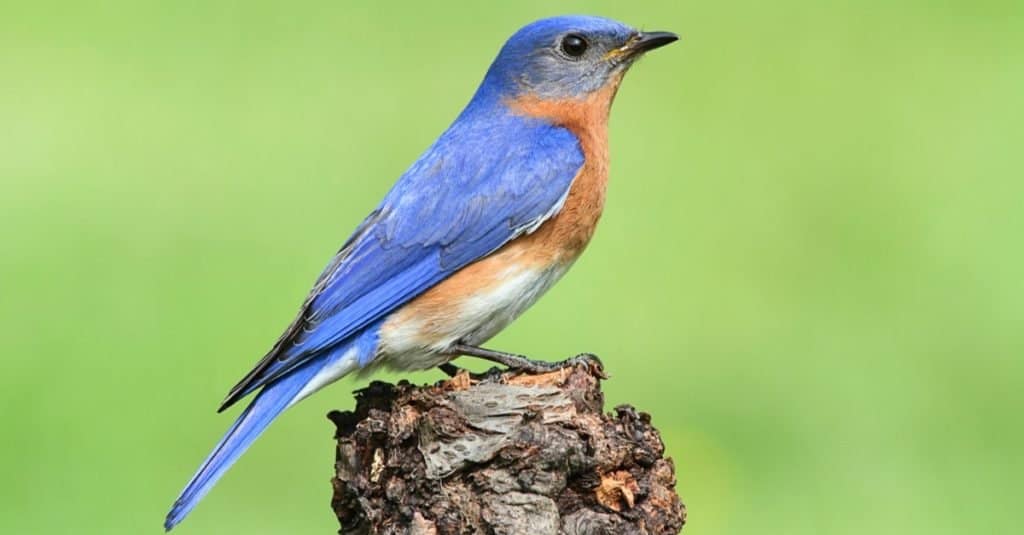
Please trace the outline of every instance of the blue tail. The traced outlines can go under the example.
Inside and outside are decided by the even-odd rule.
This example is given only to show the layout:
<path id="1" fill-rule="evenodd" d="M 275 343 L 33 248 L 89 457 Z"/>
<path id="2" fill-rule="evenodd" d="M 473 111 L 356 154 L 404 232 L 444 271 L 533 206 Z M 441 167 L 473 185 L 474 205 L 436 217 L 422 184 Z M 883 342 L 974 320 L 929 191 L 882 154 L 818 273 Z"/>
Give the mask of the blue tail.
<path id="1" fill-rule="evenodd" d="M 267 426 L 282 412 L 291 405 L 323 386 L 358 368 L 362 348 L 358 343 L 340 350 L 315 358 L 278 380 L 266 386 L 242 413 L 200 467 L 175 502 L 165 520 L 164 527 L 168 532 L 184 519 L 230 467 L 260 435 Z"/>

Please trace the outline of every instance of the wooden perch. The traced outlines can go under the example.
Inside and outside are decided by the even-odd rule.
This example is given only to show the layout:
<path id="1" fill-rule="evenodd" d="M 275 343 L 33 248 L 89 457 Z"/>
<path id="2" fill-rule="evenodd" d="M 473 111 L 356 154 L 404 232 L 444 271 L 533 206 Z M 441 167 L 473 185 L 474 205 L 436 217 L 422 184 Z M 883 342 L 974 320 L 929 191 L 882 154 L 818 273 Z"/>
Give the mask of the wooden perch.
<path id="1" fill-rule="evenodd" d="M 435 385 L 418 387 L 403 381 L 396 385 L 376 381 L 358 393 L 355 411 L 333 412 L 327 416 L 336 424 L 337 456 L 332 505 L 344 534 L 427 535 L 472 534 L 522 535 L 677 534 L 685 521 L 685 509 L 675 491 L 674 463 L 663 456 L 664 446 L 657 431 L 650 425 L 650 416 L 627 405 L 617 407 L 614 414 L 604 415 L 600 366 L 595 363 L 537 375 L 513 372 L 495 373 L 477 381 L 464 372 Z"/>

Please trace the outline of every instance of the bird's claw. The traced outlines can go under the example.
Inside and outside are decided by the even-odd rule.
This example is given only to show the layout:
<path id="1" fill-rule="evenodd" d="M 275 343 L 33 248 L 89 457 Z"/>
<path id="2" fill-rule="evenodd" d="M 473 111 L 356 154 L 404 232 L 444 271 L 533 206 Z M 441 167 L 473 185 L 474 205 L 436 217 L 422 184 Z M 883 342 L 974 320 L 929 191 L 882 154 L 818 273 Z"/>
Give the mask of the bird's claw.
<path id="1" fill-rule="evenodd" d="M 510 370 L 517 371 L 523 371 L 534 374 L 549 373 L 579 366 L 584 368 L 589 372 L 603 379 L 607 378 L 604 369 L 602 361 L 596 355 L 589 353 L 582 353 L 573 357 L 559 361 L 554 362 L 538 361 L 528 359 L 524 357 L 521 363 L 516 366 L 510 366 Z"/>
<path id="2" fill-rule="evenodd" d="M 566 363 L 570 365 L 581 366 L 587 369 L 587 371 L 601 379 L 608 379 L 608 375 L 606 374 L 602 360 L 597 355 L 590 353 L 581 353 L 567 360 Z"/>
<path id="3" fill-rule="evenodd" d="M 607 378 L 603 370 L 603 364 L 597 356 L 589 353 L 582 353 L 568 359 L 556 362 L 537 361 L 522 355 L 498 351 L 462 344 L 454 344 L 447 354 L 454 356 L 470 356 L 482 359 L 505 366 L 509 372 L 522 372 L 532 374 L 543 374 L 578 366 L 584 367 L 589 373 L 603 379 Z M 439 367 L 450 376 L 460 372 L 459 368 L 449 363 L 445 363 Z"/>

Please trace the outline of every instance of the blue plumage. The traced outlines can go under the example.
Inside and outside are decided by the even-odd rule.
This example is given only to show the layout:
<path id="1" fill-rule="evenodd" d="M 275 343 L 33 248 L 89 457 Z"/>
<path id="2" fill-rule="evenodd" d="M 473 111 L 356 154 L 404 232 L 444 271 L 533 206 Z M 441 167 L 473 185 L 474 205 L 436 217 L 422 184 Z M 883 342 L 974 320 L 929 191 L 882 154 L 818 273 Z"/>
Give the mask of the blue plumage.
<path id="1" fill-rule="evenodd" d="M 240 397 L 276 379 L 297 366 L 353 336 L 370 323 L 376 321 L 467 264 L 486 255 L 552 214 L 564 197 L 584 160 L 576 138 L 566 130 L 504 111 L 500 115 L 474 110 L 477 100 L 399 180 L 371 217 L 368 224 L 340 254 L 345 257 L 322 274 L 320 287 L 310 299 L 293 336 L 265 358 L 266 365 L 237 391 Z M 492 150 L 495 131 L 508 141 L 501 151 Z"/>
<path id="2" fill-rule="evenodd" d="M 586 160 L 577 134 L 549 118 L 524 115 L 509 105 L 523 95 L 552 100 L 581 98 L 619 76 L 628 64 L 627 59 L 642 52 L 640 34 L 619 22 L 593 17 L 561 17 L 539 21 L 520 30 L 505 44 L 470 103 L 453 123 L 399 179 L 378 207 L 366 218 L 322 272 L 296 318 L 265 356 L 230 392 L 220 410 L 262 388 L 186 486 L 164 522 L 168 530 L 180 522 L 281 411 L 335 379 L 386 357 L 378 346 L 381 326 L 406 304 L 469 265 L 484 258 L 516 238 L 533 231 L 558 213 Z M 566 34 L 591 41 L 586 55 L 563 49 Z"/>

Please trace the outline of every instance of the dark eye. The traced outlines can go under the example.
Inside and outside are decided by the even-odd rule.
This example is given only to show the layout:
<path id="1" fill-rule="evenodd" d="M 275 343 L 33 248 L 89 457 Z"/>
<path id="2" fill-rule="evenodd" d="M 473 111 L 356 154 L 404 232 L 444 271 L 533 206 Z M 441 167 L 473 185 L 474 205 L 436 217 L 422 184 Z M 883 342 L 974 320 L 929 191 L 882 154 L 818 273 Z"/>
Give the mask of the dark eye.
<path id="1" fill-rule="evenodd" d="M 578 34 L 568 34 L 562 39 L 560 47 L 565 54 L 570 57 L 577 58 L 583 55 L 586 51 L 588 47 L 588 44 L 584 37 Z"/>

